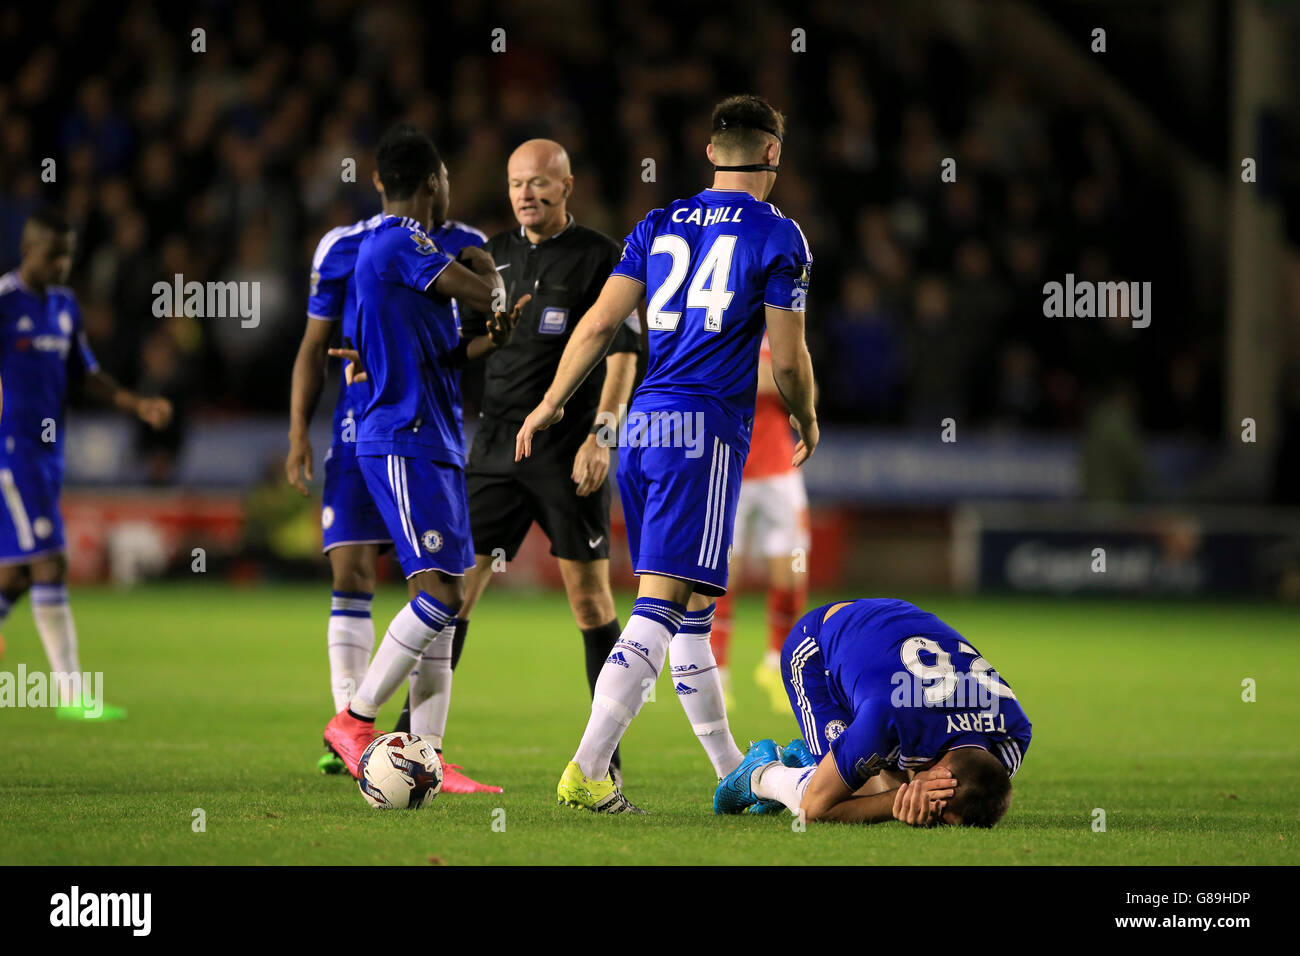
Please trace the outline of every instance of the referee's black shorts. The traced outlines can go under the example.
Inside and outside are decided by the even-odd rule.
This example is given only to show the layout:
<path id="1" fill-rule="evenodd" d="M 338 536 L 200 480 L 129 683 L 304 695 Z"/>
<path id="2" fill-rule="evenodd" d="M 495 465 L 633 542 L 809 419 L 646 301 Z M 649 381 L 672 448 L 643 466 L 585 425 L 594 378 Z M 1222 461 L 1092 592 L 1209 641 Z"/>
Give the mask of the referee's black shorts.
<path id="1" fill-rule="evenodd" d="M 534 437 L 532 457 L 514 463 L 517 423 L 483 417 L 471 449 L 466 471 L 471 527 L 475 554 L 490 555 L 502 548 L 507 562 L 514 559 L 533 522 L 537 522 L 551 542 L 550 554 L 562 559 L 590 561 L 609 557 L 609 532 L 610 484 L 608 477 L 594 493 L 579 498 L 572 476 L 573 461 L 587 434 L 547 430 Z"/>

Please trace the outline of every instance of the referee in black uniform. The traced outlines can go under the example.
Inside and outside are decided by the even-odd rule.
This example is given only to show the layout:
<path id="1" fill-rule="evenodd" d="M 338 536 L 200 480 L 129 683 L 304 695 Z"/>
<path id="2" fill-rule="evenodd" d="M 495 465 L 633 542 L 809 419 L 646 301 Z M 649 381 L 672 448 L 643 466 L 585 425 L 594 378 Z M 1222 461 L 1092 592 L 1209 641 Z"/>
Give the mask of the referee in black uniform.
<path id="1" fill-rule="evenodd" d="M 568 404 L 562 423 L 537 435 L 531 457 L 515 463 L 515 434 L 552 381 L 573 328 L 596 299 L 621 253 L 621 246 L 603 234 L 574 222 L 566 207 L 574 182 L 566 150 L 556 142 L 537 138 L 521 144 L 510 157 L 507 170 L 509 195 L 519 226 L 492 237 L 483 247 L 494 259 L 511 302 L 526 292 L 533 297 L 520 315 L 509 343 L 495 350 L 486 361 L 480 425 L 465 468 L 476 567 L 467 574 L 452 652 L 453 670 L 461 657 L 472 611 L 491 578 L 500 557 L 512 561 L 534 521 L 549 537 L 575 621 L 583 636 L 588 684 L 593 690 L 602 665 L 621 633 L 609 581 L 610 448 L 598 439 L 598 424 L 615 422 L 631 398 L 641 337 L 638 314 L 632 313 L 615 337 L 602 369 L 591 374 Z M 473 337 L 486 318 L 467 311 L 463 318 L 463 336 Z"/>

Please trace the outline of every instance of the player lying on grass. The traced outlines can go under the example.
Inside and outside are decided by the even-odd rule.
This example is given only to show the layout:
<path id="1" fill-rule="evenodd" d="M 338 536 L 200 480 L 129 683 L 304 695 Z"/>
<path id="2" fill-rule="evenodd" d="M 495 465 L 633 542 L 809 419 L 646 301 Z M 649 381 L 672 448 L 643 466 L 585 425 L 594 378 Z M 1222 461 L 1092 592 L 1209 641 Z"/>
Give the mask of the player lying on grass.
<path id="1" fill-rule="evenodd" d="M 785 807 L 810 819 L 872 824 L 896 818 L 916 827 L 940 824 L 991 827 L 1001 819 L 1011 803 L 1011 782 L 1029 746 L 1032 727 L 1012 690 L 968 641 L 936 616 L 898 599 L 862 599 L 822 606 L 804 615 L 792 630 L 781 652 L 781 669 L 790 703 L 805 738 L 780 753 L 771 739 L 752 744 L 741 764 L 718 784 L 714 800 L 715 813 L 770 812 Z"/>

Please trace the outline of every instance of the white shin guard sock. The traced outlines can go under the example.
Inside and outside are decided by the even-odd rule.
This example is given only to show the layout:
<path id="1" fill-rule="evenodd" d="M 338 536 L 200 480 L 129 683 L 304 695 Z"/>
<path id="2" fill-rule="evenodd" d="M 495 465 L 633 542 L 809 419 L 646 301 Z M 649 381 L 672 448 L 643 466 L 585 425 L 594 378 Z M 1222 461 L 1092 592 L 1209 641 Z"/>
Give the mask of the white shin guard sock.
<path id="1" fill-rule="evenodd" d="M 581 771 L 590 779 L 603 779 L 609 771 L 610 759 L 624 732 L 648 696 L 662 668 L 671 637 L 680 627 L 684 611 L 681 605 L 657 599 L 639 598 L 629 619 L 600 672 L 594 691 L 591 715 L 575 757 Z"/>
<path id="2" fill-rule="evenodd" d="M 451 665 L 452 647 L 456 622 L 455 618 L 439 632 L 425 649 L 410 677 L 410 732 L 425 739 L 437 750 L 442 749 L 450 703 L 453 675 Z"/>
<path id="3" fill-rule="evenodd" d="M 327 635 L 331 691 L 333 696 L 335 712 L 343 710 L 357 691 L 366 672 L 375 641 L 374 628 L 371 616 L 371 595 L 360 592 L 345 592 L 335 591 L 332 596 L 331 611 Z"/>
<path id="4" fill-rule="evenodd" d="M 742 761 L 743 755 L 736 745 L 730 730 L 725 706 L 723 682 L 710 644 L 710 633 L 713 610 L 712 605 L 704 611 L 687 613 L 682 629 L 673 637 L 669 645 L 669 659 L 674 688 L 695 734 L 699 739 L 718 777 L 726 776 Z"/>
<path id="5" fill-rule="evenodd" d="M 358 716 L 372 718 L 414 669 L 415 664 L 436 635 L 456 618 L 453 611 L 424 592 L 420 593 L 399 612 L 390 624 L 357 692 L 349 706 Z"/>
<path id="6" fill-rule="evenodd" d="M 58 682 L 59 703 L 65 705 L 75 702 L 80 697 L 81 678 L 76 627 L 70 607 L 66 584 L 33 584 L 30 591 L 34 621 L 46 653 L 51 670 L 60 676 Z"/>
<path id="7" fill-rule="evenodd" d="M 754 795 L 761 798 L 780 802 L 793 812 L 797 812 L 806 789 L 817 767 L 785 767 L 776 762 L 754 770 L 751 782 Z"/>

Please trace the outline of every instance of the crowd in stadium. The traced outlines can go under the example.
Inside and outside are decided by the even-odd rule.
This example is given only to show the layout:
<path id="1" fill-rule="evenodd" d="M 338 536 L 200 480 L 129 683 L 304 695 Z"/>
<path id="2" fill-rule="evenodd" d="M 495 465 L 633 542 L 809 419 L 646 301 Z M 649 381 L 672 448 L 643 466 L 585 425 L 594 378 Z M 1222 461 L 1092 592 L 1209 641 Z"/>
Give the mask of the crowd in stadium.
<path id="1" fill-rule="evenodd" d="M 1179 276 L 1186 267 L 1174 207 L 1155 170 L 1144 169 L 1084 91 L 1071 103 L 1044 102 L 1031 76 L 963 49 L 937 26 L 899 36 L 849 1 L 808 4 L 798 22 L 756 10 L 756 28 L 737 34 L 721 14 L 681 22 L 644 0 L 607 6 L 588 0 L 534 4 L 317 3 L 312 19 L 273 5 L 241 4 L 198 15 L 140 4 L 59 2 L 53 15 L 57 36 L 27 36 L 0 17 L 0 47 L 14 78 L 0 90 L 0 238 L 5 268 L 16 263 L 18 229 L 30 210 L 56 200 L 81 232 L 74 281 L 94 349 L 107 369 L 129 385 L 174 397 L 182 414 L 280 412 L 287 407 L 289 371 L 303 322 L 311 251 L 324 230 L 379 210 L 369 179 L 374 141 L 388 123 L 403 118 L 431 131 L 451 168 L 452 216 L 492 233 L 512 224 L 503 181 L 506 155 L 525 137 L 546 135 L 567 145 L 578 178 L 572 208 L 582 221 L 620 240 L 648 210 L 707 185 L 708 107 L 726 92 L 751 88 L 787 111 L 789 131 L 773 202 L 803 225 L 814 253 L 809 334 L 827 421 L 937 427 L 941 417 L 1005 428 L 1072 428 L 1083 424 L 1094 402 L 1120 392 L 1148 430 L 1213 435 L 1219 426 L 1218 330 L 1212 305 L 1185 301 Z M 1044 318 L 1042 285 L 1071 272 L 1082 278 L 1151 281 L 1161 320 L 1139 334 L 1127 322 Z M 155 315 L 153 284 L 174 277 L 260 282 L 260 322 L 252 329 L 236 321 Z M 98 59 L 67 71 L 58 51 L 76 36 Z M 798 25 L 818 56 L 785 56 Z M 956 158 L 956 182 L 939 180 L 943 158 Z M 578 19 L 605 21 L 602 31 L 568 31 Z M 598 35 L 626 37 L 626 46 L 592 44 Z M 356 160 L 355 182 L 343 181 L 347 159 Z M 497 27 L 509 54 L 492 52 Z M 41 161 L 55 158 L 53 183 Z"/>

